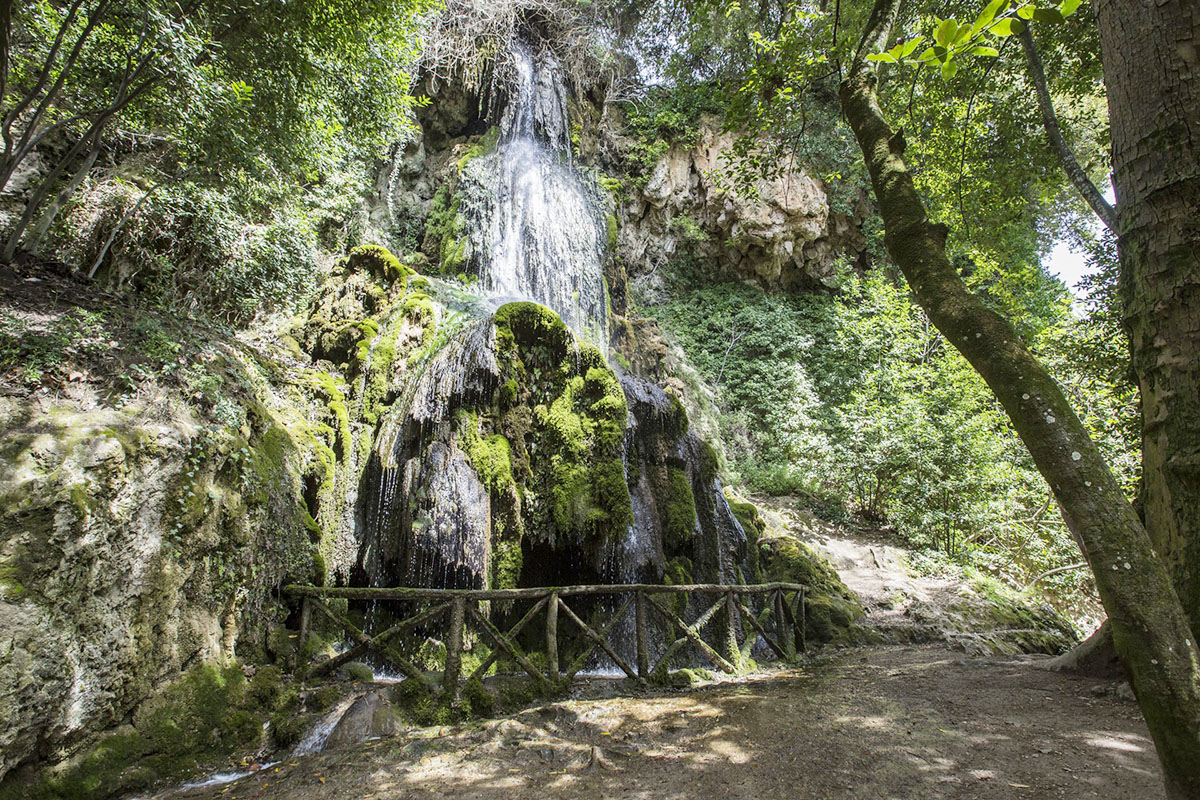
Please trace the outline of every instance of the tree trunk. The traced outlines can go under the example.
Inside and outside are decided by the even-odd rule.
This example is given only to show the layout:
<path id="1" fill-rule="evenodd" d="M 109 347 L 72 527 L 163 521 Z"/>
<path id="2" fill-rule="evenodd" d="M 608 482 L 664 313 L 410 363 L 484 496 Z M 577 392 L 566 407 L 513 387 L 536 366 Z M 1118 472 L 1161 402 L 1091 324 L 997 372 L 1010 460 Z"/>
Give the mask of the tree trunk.
<path id="1" fill-rule="evenodd" d="M 1156 557 L 1144 527 L 1057 384 L 1024 345 L 1010 324 L 968 291 L 944 253 L 946 228 L 931 223 L 902 156 L 904 139 L 892 131 L 879 105 L 874 76 L 864 55 L 885 50 L 900 0 L 877 0 L 854 64 L 840 91 L 842 107 L 864 154 L 884 224 L 887 248 L 933 323 L 984 378 L 999 400 L 1055 496 L 1069 524 L 1078 532 L 1111 625 L 1117 651 L 1127 668 L 1162 763 L 1169 798 L 1200 798 L 1200 654 L 1164 563 Z"/>
<path id="2" fill-rule="evenodd" d="M 97 147 L 91 150 L 66 184 L 48 205 L 42 214 L 32 234 L 28 236 L 25 247 L 32 252 L 38 252 L 41 244 L 52 224 L 86 178 L 97 161 L 101 150 Z"/>
<path id="3" fill-rule="evenodd" d="M 1118 239 L 1126 320 L 1143 409 L 1143 514 L 1153 544 L 1169 568 L 1194 633 L 1200 636 L 1200 7 L 1185 1 L 1104 0 L 1095 4 L 1109 107 L 1120 234 Z"/>

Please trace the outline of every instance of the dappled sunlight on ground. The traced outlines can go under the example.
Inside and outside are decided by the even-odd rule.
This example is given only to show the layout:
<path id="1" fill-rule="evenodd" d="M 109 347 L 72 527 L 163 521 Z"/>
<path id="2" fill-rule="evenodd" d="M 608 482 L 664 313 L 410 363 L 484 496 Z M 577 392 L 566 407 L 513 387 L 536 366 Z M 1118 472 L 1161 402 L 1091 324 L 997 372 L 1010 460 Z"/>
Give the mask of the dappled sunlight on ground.
<path id="1" fill-rule="evenodd" d="M 232 785 L 170 797 L 283 800 L 441 798 L 656 798 L 718 800 L 774 798 L 1087 798 L 1156 800 L 1162 796 L 1154 752 L 1135 705 L 1098 691 L 1096 682 L 1043 671 L 1021 661 L 970 659 L 937 648 L 843 650 L 805 668 L 686 692 L 651 692 L 629 696 L 566 700 L 497 720 L 449 728 L 431 728 L 297 761 L 268 776 L 255 776 Z"/>

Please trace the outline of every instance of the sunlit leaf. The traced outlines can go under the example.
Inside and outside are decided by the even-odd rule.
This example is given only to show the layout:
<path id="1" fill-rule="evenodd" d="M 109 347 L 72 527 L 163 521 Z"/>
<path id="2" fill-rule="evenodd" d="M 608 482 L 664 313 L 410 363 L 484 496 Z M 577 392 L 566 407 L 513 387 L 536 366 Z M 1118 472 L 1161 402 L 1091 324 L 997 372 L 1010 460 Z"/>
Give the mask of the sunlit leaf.
<path id="1" fill-rule="evenodd" d="M 900 56 L 901 58 L 910 56 L 925 39 L 924 35 L 920 35 L 904 44 Z"/>
<path id="2" fill-rule="evenodd" d="M 999 37 L 1007 37 L 1014 34 L 1018 34 L 1024 30 L 1025 26 L 1021 20 L 1009 18 L 998 22 L 988 29 L 988 32 Z"/>
<path id="3" fill-rule="evenodd" d="M 935 40 L 939 45 L 947 46 L 953 41 L 958 29 L 957 23 L 952 19 L 948 19 L 941 22 L 935 31 Z"/>

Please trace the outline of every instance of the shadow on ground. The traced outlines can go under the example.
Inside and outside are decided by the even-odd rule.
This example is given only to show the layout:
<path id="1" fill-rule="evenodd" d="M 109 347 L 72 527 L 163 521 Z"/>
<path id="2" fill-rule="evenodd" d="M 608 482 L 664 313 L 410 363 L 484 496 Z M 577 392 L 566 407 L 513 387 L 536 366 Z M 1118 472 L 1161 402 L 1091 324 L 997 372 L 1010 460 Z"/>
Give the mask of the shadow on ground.
<path id="1" fill-rule="evenodd" d="M 287 762 L 226 786 L 167 793 L 163 798 L 276 798 L 283 800 L 338 798 L 672 798 L 727 800 L 777 798 L 1089 798 L 1155 800 L 1163 796 L 1157 760 L 1136 704 L 1113 696 L 1106 684 L 1038 669 L 1025 660 L 972 659 L 937 647 L 845 650 L 800 669 L 692 691 L 563 701 L 505 718 L 467 726 L 419 729 L 345 750 Z"/>

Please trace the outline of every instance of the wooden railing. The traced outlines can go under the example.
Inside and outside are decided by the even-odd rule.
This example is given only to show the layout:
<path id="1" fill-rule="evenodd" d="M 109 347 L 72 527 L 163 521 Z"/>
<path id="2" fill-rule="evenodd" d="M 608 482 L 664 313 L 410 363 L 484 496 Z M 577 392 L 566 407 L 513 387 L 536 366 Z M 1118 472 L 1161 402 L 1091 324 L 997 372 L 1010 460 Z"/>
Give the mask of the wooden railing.
<path id="1" fill-rule="evenodd" d="M 503 655 L 545 688 L 555 690 L 569 684 L 600 648 L 628 678 L 641 683 L 666 672 L 672 659 L 689 647 L 724 673 L 738 673 L 760 639 L 779 659 L 792 660 L 805 648 L 805 586 L 785 582 L 755 585 L 678 585 L 624 584 L 488 590 L 401 588 L 330 588 L 294 585 L 285 588 L 284 593 L 301 600 L 300 643 L 307 639 L 314 609 L 344 631 L 355 644 L 325 661 L 297 665 L 298 674 L 315 678 L 371 653 L 393 665 L 428 689 L 457 698 L 462 680 L 464 636 L 470 625 L 480 639 L 491 641 L 490 652 L 466 679 L 481 679 Z M 402 601 L 421 610 L 370 635 L 324 601 L 339 597 L 354 601 Z M 441 678 L 437 682 L 392 644 L 400 634 L 430 624 L 443 631 L 446 650 Z M 498 601 L 532 601 L 532 605 L 507 632 L 499 630 L 479 604 Z M 616 607 L 602 623 L 588 624 L 565 600 L 583 598 L 610 597 Z M 585 645 L 564 671 L 560 662 L 559 615 L 577 627 Z M 634 664 L 617 651 L 611 636 L 632 605 L 634 612 Z M 544 671 L 535 665 L 517 638 L 541 614 L 545 634 L 535 640 L 544 651 Z M 677 613 L 663 596 L 687 596 L 682 613 Z M 679 635 L 651 642 L 650 637 L 663 629 Z M 703 609 L 688 623 L 686 608 Z M 660 627 L 652 624 L 652 613 L 661 620 Z"/>

